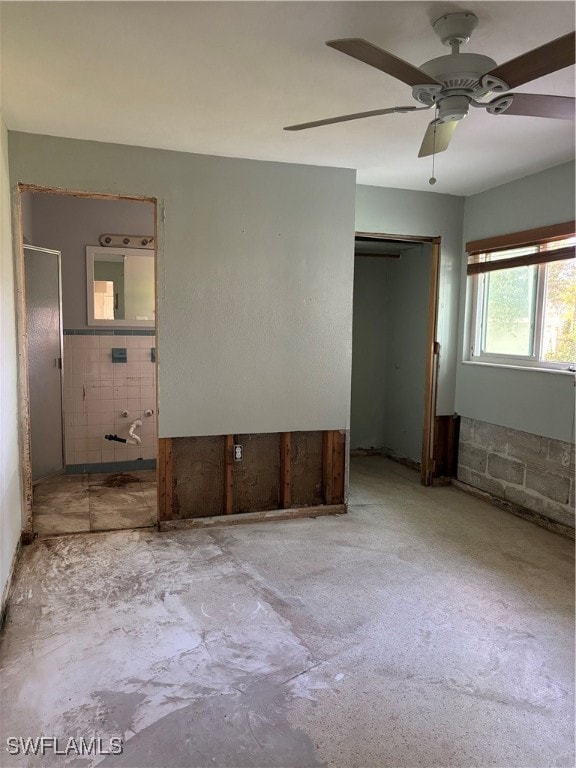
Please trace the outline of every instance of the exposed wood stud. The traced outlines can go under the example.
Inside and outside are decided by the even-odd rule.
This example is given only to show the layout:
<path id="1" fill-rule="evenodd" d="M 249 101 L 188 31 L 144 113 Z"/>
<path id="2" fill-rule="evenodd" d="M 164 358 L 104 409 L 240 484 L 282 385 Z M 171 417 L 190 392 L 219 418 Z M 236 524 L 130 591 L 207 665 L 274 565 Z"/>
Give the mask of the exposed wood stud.
<path id="1" fill-rule="evenodd" d="M 423 485 L 430 485 L 432 481 L 433 469 L 432 447 L 433 435 L 433 421 L 435 414 L 437 381 L 435 376 L 439 358 L 439 346 L 435 339 L 436 331 L 440 258 L 440 244 L 439 239 L 435 239 L 432 244 L 429 287 L 426 354 L 424 392 L 424 411 L 422 445 L 421 479 Z"/>
<path id="2" fill-rule="evenodd" d="M 268 515 L 273 510 L 315 509 L 321 505 L 344 505 L 346 461 L 346 432 L 341 430 L 323 432 L 319 431 L 309 432 L 182 437 L 159 440 L 158 479 L 159 518 L 162 522 L 243 515 L 264 512 Z M 234 443 L 244 446 L 243 461 L 234 461 Z"/>
<path id="3" fill-rule="evenodd" d="M 325 504 L 332 504 L 333 494 L 333 464 L 334 442 L 334 431 L 325 431 L 323 434 L 323 457 L 322 461 L 323 473 L 323 495 Z"/>
<path id="4" fill-rule="evenodd" d="M 173 516 L 173 483 L 172 460 L 172 438 L 159 438 L 158 443 L 158 516 L 159 520 L 171 520 Z"/>
<path id="5" fill-rule="evenodd" d="M 234 435 L 226 435 L 224 448 L 225 454 L 224 465 L 225 469 L 224 490 L 224 512 L 228 515 L 233 513 L 233 507 L 234 497 L 233 493 L 234 485 L 233 467 L 234 463 L 233 451 L 234 441 Z"/>
<path id="6" fill-rule="evenodd" d="M 49 187 L 45 187 L 40 185 L 24 183 L 18 183 L 18 189 L 22 192 L 39 192 L 44 194 L 70 196 L 94 199 L 115 200 L 130 200 L 157 203 L 157 198 L 148 196 L 136 195 L 128 195 L 113 193 L 106 193 L 90 192 L 65 188 Z"/>
<path id="7" fill-rule="evenodd" d="M 332 503 L 337 504 L 343 503 L 345 490 L 345 435 L 339 431 L 333 431 L 332 476 Z"/>
<path id="8" fill-rule="evenodd" d="M 281 476 L 280 483 L 280 502 L 283 509 L 290 508 L 291 504 L 291 432 L 281 432 L 280 449 L 280 472 Z"/>

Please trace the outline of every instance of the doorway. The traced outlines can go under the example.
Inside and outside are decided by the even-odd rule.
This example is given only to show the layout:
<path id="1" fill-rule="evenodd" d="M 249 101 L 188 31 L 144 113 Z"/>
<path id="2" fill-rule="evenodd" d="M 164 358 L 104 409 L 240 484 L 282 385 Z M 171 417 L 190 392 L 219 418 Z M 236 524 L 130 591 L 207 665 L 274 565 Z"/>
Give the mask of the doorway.
<path id="1" fill-rule="evenodd" d="M 26 346 L 29 373 L 28 384 L 30 411 L 30 432 L 31 474 L 33 483 L 63 472 L 65 467 L 63 422 L 62 337 L 61 274 L 61 252 L 24 244 L 24 251 Z"/>
<path id="2" fill-rule="evenodd" d="M 152 526 L 157 524 L 156 477 L 157 431 L 156 347 L 156 200 L 149 198 L 111 196 L 19 185 L 20 243 L 17 272 L 22 300 L 18 310 L 21 371 L 21 410 L 23 426 L 24 482 L 28 520 L 27 533 L 46 535 Z M 101 285 L 110 290 L 109 302 L 99 302 Z"/>
<path id="3" fill-rule="evenodd" d="M 422 484 L 427 485 L 433 483 L 433 447 L 436 375 L 438 345 L 435 340 L 436 326 L 440 245 L 440 238 L 423 238 L 363 232 L 356 235 L 354 285 L 351 424 L 350 446 L 353 455 L 377 454 L 386 456 L 419 470 Z"/>

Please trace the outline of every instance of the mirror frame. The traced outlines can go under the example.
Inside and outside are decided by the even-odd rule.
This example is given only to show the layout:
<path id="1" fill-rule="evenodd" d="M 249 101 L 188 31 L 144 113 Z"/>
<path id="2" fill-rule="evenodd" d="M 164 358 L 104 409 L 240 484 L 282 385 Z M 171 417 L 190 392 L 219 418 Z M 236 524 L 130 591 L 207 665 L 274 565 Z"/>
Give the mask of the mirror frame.
<path id="1" fill-rule="evenodd" d="M 96 319 L 94 316 L 94 267 L 95 255 L 103 252 L 111 255 L 120 256 L 130 255 L 141 256 L 147 256 L 154 259 L 156 250 L 151 249 L 124 248 L 124 249 L 100 246 L 86 246 L 86 279 L 87 301 L 87 326 L 116 327 L 155 328 L 155 319 L 149 320 L 102 319 Z"/>

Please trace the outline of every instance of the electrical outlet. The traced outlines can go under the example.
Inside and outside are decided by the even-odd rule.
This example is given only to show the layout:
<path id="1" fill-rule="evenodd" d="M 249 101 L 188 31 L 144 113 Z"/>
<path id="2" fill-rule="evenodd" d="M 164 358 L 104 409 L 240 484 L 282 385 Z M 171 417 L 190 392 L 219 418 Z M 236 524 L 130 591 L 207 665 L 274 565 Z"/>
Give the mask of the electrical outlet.
<path id="1" fill-rule="evenodd" d="M 242 461 L 243 457 L 243 449 L 242 445 L 238 444 L 234 444 L 233 449 L 233 453 L 234 461 L 237 462 Z"/>

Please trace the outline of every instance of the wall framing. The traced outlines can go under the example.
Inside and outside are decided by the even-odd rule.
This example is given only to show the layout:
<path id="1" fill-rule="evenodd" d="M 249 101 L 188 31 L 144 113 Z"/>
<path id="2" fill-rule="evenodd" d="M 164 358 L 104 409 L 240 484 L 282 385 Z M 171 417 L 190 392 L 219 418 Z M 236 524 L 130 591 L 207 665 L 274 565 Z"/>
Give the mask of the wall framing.
<path id="1" fill-rule="evenodd" d="M 253 435 L 227 435 L 206 437 L 160 438 L 158 454 L 158 503 L 160 528 L 169 528 L 180 522 L 198 521 L 197 527 L 206 527 L 198 519 L 222 520 L 220 524 L 242 522 L 245 515 L 245 522 L 278 517 L 269 513 L 284 511 L 286 517 L 341 513 L 346 511 L 345 496 L 346 433 L 340 429 L 320 432 L 300 433 L 272 433 Z M 244 456 L 242 462 L 234 462 L 233 447 L 236 442 L 243 444 Z M 187 481 L 192 474 L 197 479 L 194 483 Z M 205 491 L 211 488 L 210 503 Z"/>

